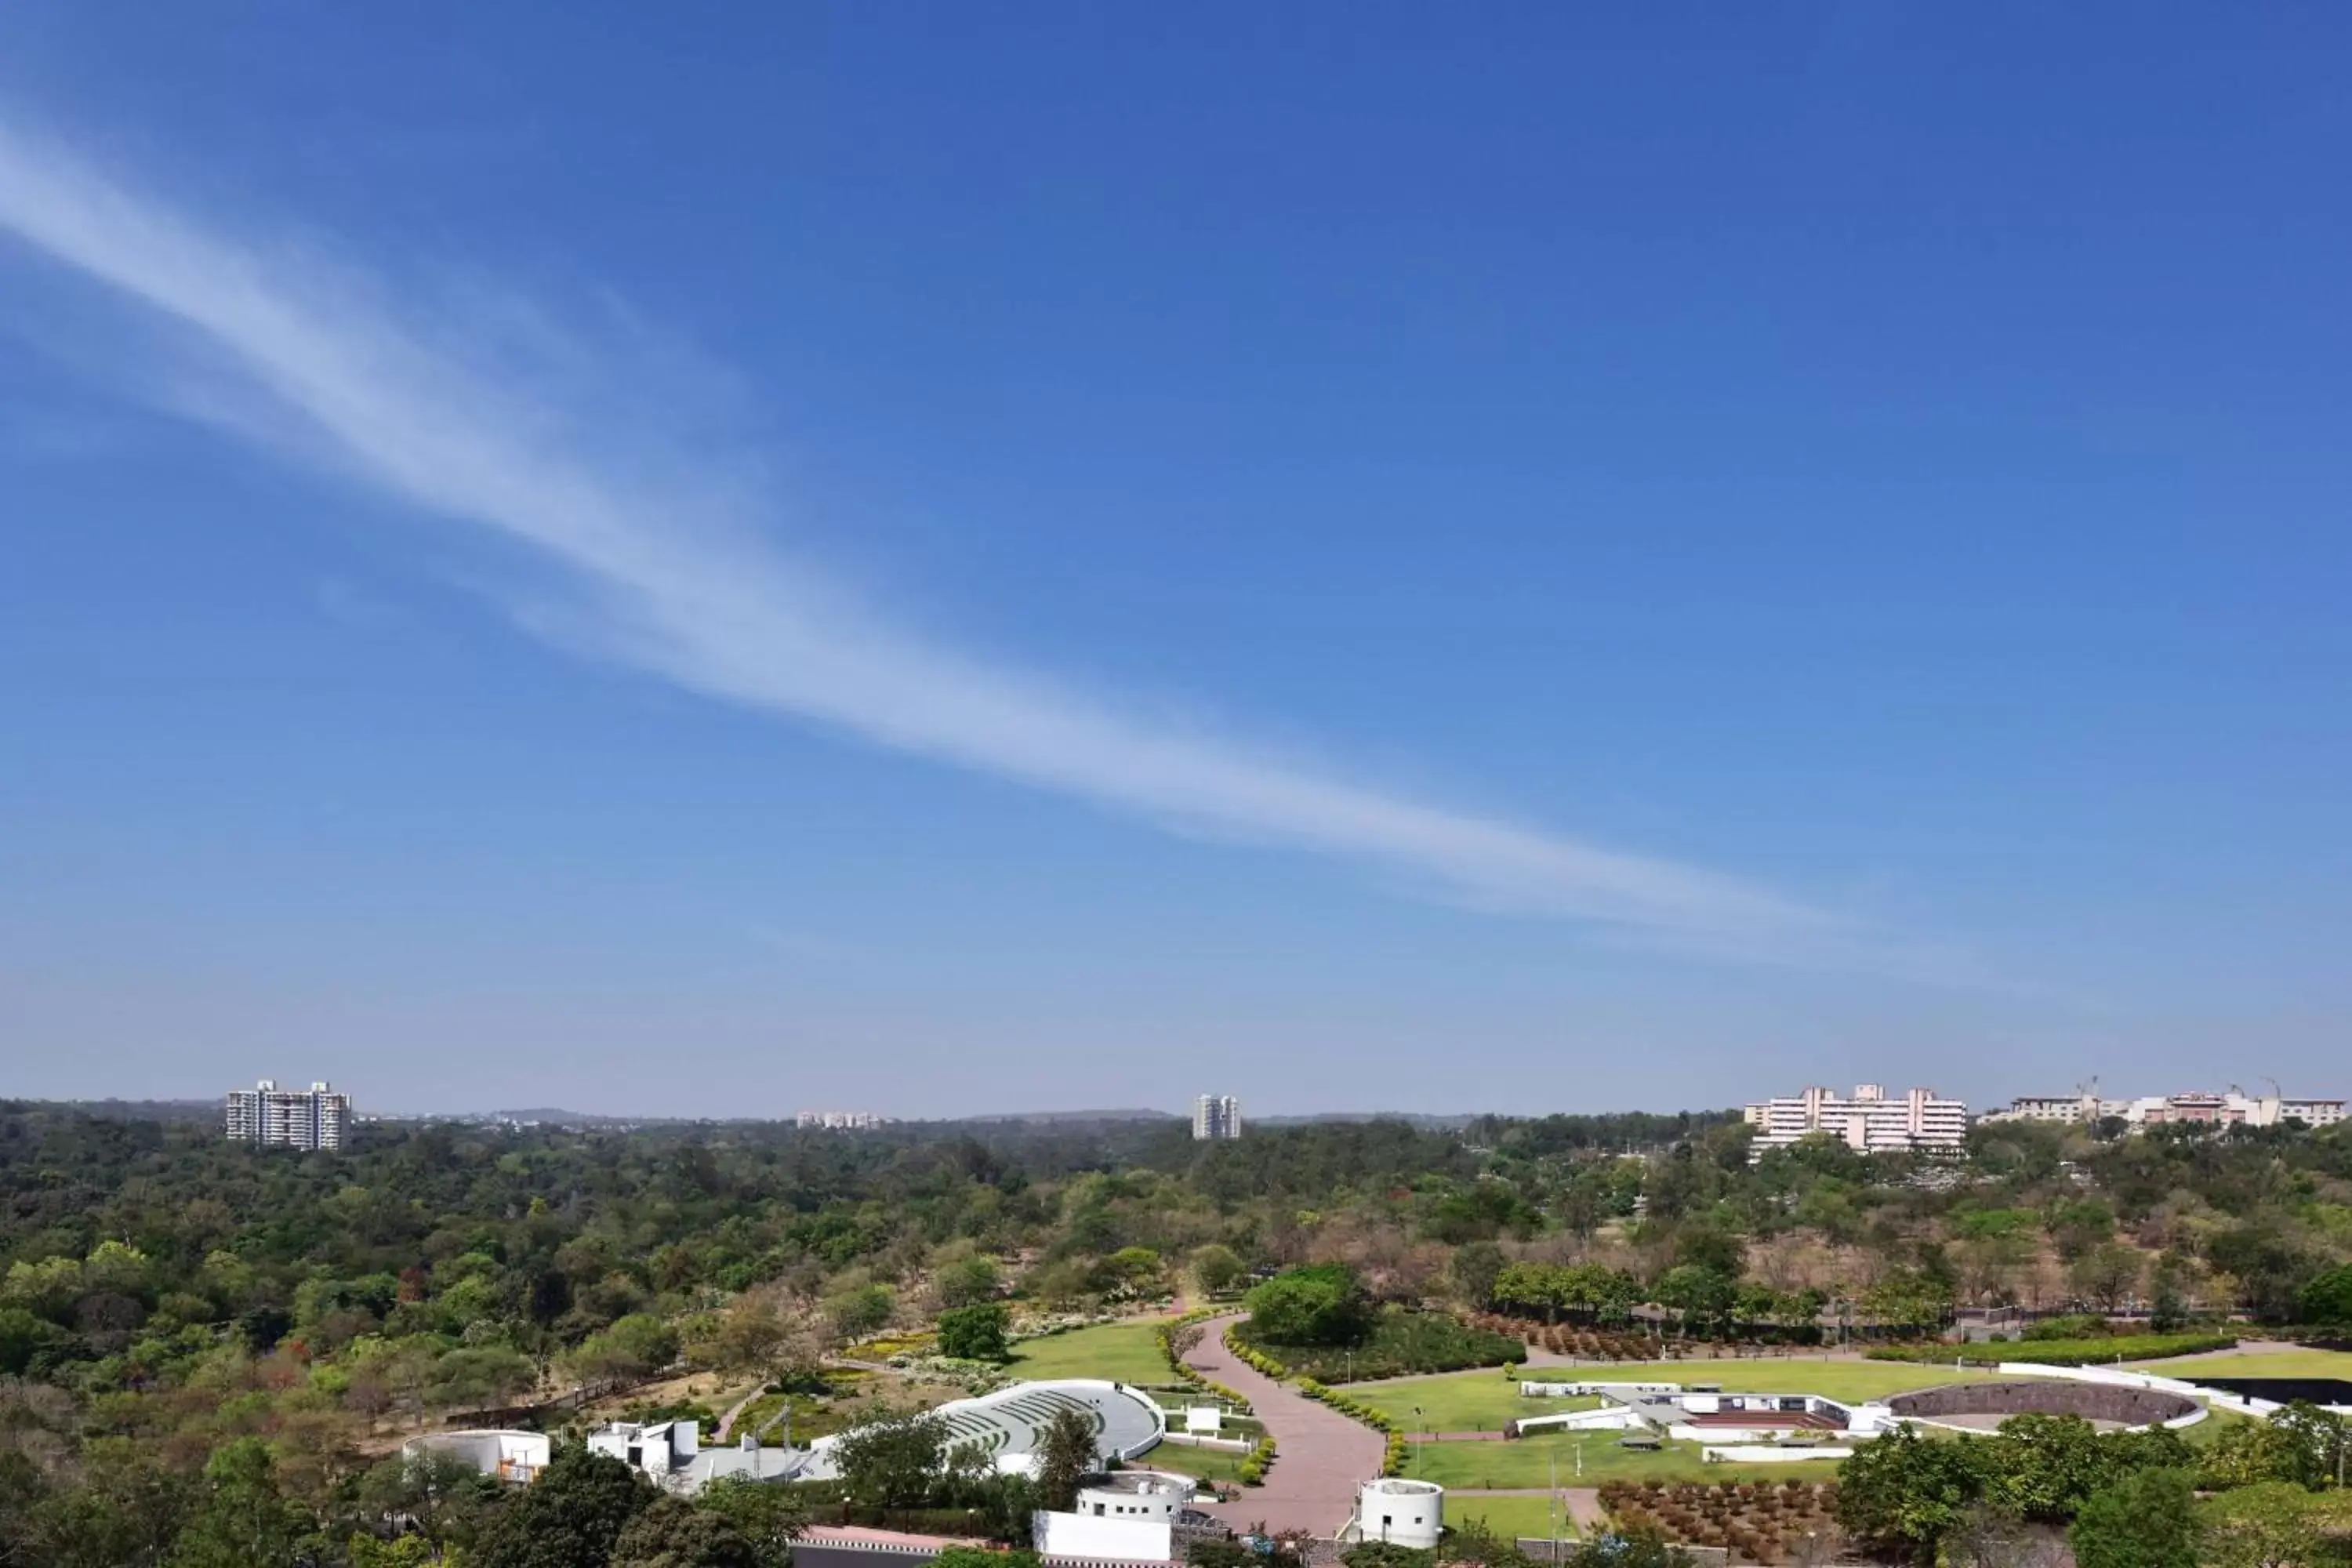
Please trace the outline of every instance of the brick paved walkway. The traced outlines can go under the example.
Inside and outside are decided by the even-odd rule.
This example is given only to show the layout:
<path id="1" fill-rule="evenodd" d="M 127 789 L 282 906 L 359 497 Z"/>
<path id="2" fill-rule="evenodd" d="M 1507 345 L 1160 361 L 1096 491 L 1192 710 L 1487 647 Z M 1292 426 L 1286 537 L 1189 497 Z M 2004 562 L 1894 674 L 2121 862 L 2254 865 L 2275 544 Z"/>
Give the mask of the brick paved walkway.
<path id="1" fill-rule="evenodd" d="M 1359 1486 L 1379 1475 L 1385 1455 L 1384 1436 L 1240 1363 L 1223 1344 L 1223 1333 L 1239 1314 L 1207 1321 L 1200 1340 L 1185 1359 L 1195 1370 L 1246 1396 L 1277 1445 L 1277 1458 L 1262 1488 L 1243 1488 L 1238 1501 L 1199 1505 L 1238 1530 L 1261 1521 L 1273 1530 L 1303 1529 L 1328 1538 L 1346 1523 L 1353 1510 Z"/>

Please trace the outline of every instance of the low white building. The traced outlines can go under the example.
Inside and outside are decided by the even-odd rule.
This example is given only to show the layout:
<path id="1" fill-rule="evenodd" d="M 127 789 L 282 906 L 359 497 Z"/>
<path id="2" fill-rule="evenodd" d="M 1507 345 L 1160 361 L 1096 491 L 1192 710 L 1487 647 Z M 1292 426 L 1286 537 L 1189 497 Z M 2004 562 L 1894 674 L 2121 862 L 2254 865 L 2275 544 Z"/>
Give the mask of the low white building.
<path id="1" fill-rule="evenodd" d="M 1881 1084 L 1860 1084 L 1848 1098 L 1822 1086 L 1809 1087 L 1797 1095 L 1748 1104 L 1744 1110 L 1745 1121 L 1758 1130 L 1750 1149 L 1751 1163 L 1773 1149 L 1786 1148 L 1812 1134 L 1829 1134 L 1860 1152 L 1957 1152 L 1964 1145 L 1969 1123 L 1968 1109 L 1964 1101 L 1937 1097 L 1931 1089 L 1915 1088 L 1891 1098 Z"/>
<path id="2" fill-rule="evenodd" d="M 737 1476 L 761 1480 L 792 1479 L 811 1462 L 808 1451 L 763 1447 L 750 1434 L 735 1445 L 706 1447 L 700 1444 L 698 1421 L 677 1420 L 648 1425 L 614 1422 L 588 1435 L 590 1450 L 617 1458 L 666 1489 L 690 1495 L 715 1479 Z"/>
<path id="3" fill-rule="evenodd" d="M 2346 1100 L 2285 1097 L 2282 1094 L 2251 1096 L 2233 1084 L 2226 1092 L 2198 1090 L 2123 1099 L 2103 1098 L 2093 1088 L 2068 1096 L 2018 1097 L 2005 1109 L 1986 1113 L 1980 1120 L 1994 1122 L 2013 1121 L 2089 1125 L 2113 1118 L 2135 1131 L 2158 1125 L 2240 1125 L 2266 1128 L 2296 1121 L 2316 1129 L 2346 1121 Z"/>
<path id="4" fill-rule="evenodd" d="M 517 1485 L 530 1484 L 548 1466 L 551 1454 L 551 1439 L 541 1433 L 500 1429 L 469 1429 L 423 1435 L 407 1440 L 402 1447 L 404 1460 L 413 1463 L 428 1456 L 456 1460 L 471 1467 L 477 1473 Z"/>
<path id="5" fill-rule="evenodd" d="M 1135 1469 L 1084 1477 L 1077 1489 L 1073 1511 L 1037 1510 L 1033 1516 L 1033 1545 L 1039 1553 L 1050 1557 L 1165 1563 L 1174 1556 L 1174 1527 L 1197 1493 L 1197 1483 L 1186 1476 Z"/>

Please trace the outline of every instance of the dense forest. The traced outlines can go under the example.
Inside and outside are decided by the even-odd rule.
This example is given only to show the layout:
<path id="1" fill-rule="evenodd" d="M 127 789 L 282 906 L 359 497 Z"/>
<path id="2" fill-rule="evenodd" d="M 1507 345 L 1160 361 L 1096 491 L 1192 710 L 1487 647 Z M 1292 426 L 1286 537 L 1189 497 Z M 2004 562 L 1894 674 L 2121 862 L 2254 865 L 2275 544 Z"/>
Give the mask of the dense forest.
<path id="1" fill-rule="evenodd" d="M 209 1125 L 13 1104 L 0 1117 L 0 1564 L 181 1563 L 479 1562 L 768 1561 L 777 1523 L 742 1499 L 644 1510 L 593 1500 L 613 1479 L 582 1471 L 572 1517 L 611 1517 L 585 1554 L 549 1555 L 500 1519 L 524 1505 L 398 1462 L 404 1436 L 485 1415 L 564 1430 L 646 1400 L 685 1399 L 695 1373 L 776 1391 L 815 1377 L 845 1348 L 987 1306 L 1015 1331 L 1171 1299 L 1205 1300 L 1285 1268 L 1341 1264 L 1377 1311 L 1617 1324 L 1653 1336 L 1930 1332 L 1963 1305 L 2147 1315 L 2160 1328 L 2247 1315 L 2278 1324 L 2352 1321 L 2352 1130 L 2158 1130 L 2128 1138 L 2016 1123 L 1977 1129 L 1962 1159 L 1866 1158 L 1823 1142 L 1748 1163 L 1748 1131 L 1734 1115 L 1484 1118 L 1450 1131 L 1390 1121 L 1308 1123 L 1197 1144 L 1177 1122 L 912 1124 L 850 1133 L 735 1123 L 582 1131 L 420 1123 L 363 1123 L 343 1152 L 303 1154 L 228 1143 Z M 623 1528 L 732 1545 L 619 1549 Z"/>

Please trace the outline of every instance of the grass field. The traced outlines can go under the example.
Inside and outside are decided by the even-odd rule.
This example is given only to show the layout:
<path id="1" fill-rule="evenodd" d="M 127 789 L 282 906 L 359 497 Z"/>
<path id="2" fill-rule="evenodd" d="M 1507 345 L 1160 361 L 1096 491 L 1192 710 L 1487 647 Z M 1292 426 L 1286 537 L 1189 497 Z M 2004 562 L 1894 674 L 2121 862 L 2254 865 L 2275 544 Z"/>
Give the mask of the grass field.
<path id="1" fill-rule="evenodd" d="M 2129 1363 L 2158 1375 L 2194 1380 L 2199 1375 L 2239 1377 L 2335 1378 L 2352 1381 L 2352 1352 L 2308 1350 L 2267 1352 L 2228 1352 L 2204 1356 Z"/>
<path id="2" fill-rule="evenodd" d="M 1161 1442 L 1136 1463 L 1141 1468 L 1162 1470 L 1189 1476 L 1206 1481 L 1239 1484 L 1238 1469 L 1246 1454 Z"/>
<path id="3" fill-rule="evenodd" d="M 1016 1343 L 1007 1374 L 1019 1379 L 1087 1377 L 1137 1383 L 1171 1382 L 1171 1375 L 1158 1346 L 1158 1320 L 1138 1320 L 1134 1321 L 1097 1325 Z"/>
<path id="4" fill-rule="evenodd" d="M 1606 1479 L 1703 1480 L 1773 1479 L 1834 1479 L 1837 1461 L 1827 1460 L 1760 1467 L 1706 1465 L 1696 1444 L 1670 1442 L 1657 1453 L 1629 1450 L 1619 1446 L 1620 1433 L 1606 1431 L 1582 1435 L 1582 1475 L 1577 1475 L 1577 1434 L 1538 1436 L 1512 1442 L 1469 1442 L 1410 1445 L 1404 1474 L 1454 1488 L 1500 1489 L 1549 1486 L 1555 1460 L 1560 1486 L 1594 1486 Z"/>
<path id="5" fill-rule="evenodd" d="M 1445 1432 L 1499 1430 L 1506 1421 L 1517 1417 L 1593 1406 L 1597 1398 L 1538 1399 L 1521 1397 L 1516 1379 L 1506 1380 L 1492 1369 L 1349 1387 L 1346 1391 L 1352 1399 L 1380 1411 L 1412 1430 Z"/>
<path id="6" fill-rule="evenodd" d="M 1769 1358 L 1737 1362 L 1622 1363 L 1607 1368 L 1538 1368 L 1528 1375 L 1554 1381 L 1713 1382 L 1732 1392 L 1817 1394 L 1835 1400 L 1862 1400 L 1959 1381 L 1982 1381 L 1997 1375 L 1986 1371 L 1907 1363 Z M 1588 1405 L 1591 1401 L 1528 1399 L 1517 1394 L 1517 1384 L 1489 1369 L 1349 1388 L 1350 1396 L 1419 1431 L 1499 1430 L 1505 1420 Z M 1425 1413 L 1421 1418 L 1412 1415 L 1416 1405 Z"/>
<path id="7" fill-rule="evenodd" d="M 1561 1540 L 1577 1540 L 1578 1532 L 1564 1502 L 1557 1503 L 1544 1497 L 1485 1497 L 1454 1493 L 1444 1499 L 1444 1518 L 1450 1527 L 1478 1521 L 1506 1540 L 1520 1537 L 1545 1539 L 1556 1528 Z"/>

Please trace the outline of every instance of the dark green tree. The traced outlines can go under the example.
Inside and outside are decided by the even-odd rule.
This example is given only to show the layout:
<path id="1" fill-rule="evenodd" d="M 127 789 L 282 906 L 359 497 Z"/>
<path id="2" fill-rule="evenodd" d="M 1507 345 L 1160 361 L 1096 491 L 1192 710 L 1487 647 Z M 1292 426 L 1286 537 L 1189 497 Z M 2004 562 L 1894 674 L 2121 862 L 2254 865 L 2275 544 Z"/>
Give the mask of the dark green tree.
<path id="1" fill-rule="evenodd" d="M 2067 1537 L 2079 1568 L 2197 1568 L 2199 1535 L 2193 1483 L 2188 1472 L 2175 1469 L 2141 1469 L 2087 1500 L 2077 1515 Z"/>
<path id="2" fill-rule="evenodd" d="M 793 1542 L 802 1535 L 807 1524 L 807 1506 L 792 1489 L 743 1477 L 730 1477 L 711 1482 L 695 1498 L 696 1506 L 724 1517 L 751 1546 L 761 1568 L 788 1568 Z"/>
<path id="3" fill-rule="evenodd" d="M 1370 1309 L 1354 1272 L 1340 1264 L 1291 1269 L 1253 1289 L 1245 1299 L 1250 1336 L 1269 1343 L 1298 1345 L 1341 1345 L 1360 1342 L 1370 1325 Z"/>
<path id="4" fill-rule="evenodd" d="M 1036 1484 L 1040 1505 L 1050 1510 L 1066 1511 L 1075 1507 L 1078 1481 L 1099 1466 L 1096 1428 L 1090 1415 L 1078 1409 L 1066 1406 L 1057 1411 L 1044 1430 L 1038 1452 Z"/>
<path id="5" fill-rule="evenodd" d="M 294 1560 L 296 1544 L 310 1525 L 282 1496 L 269 1448 L 261 1439 L 239 1438 L 215 1451 L 206 1464 L 195 1511 L 179 1535 L 168 1560 L 172 1568 L 281 1568 Z"/>
<path id="6" fill-rule="evenodd" d="M 166 1559 L 196 1498 L 191 1481 L 164 1466 L 150 1447 L 127 1438 L 110 1437 L 94 1440 L 84 1447 L 81 1484 L 55 1493 L 31 1510 L 30 1531 L 38 1549 L 33 1560 L 64 1568 L 152 1568 Z"/>
<path id="7" fill-rule="evenodd" d="M 406 1529 L 421 1536 L 436 1551 L 451 1545 L 470 1545 L 486 1521 L 506 1500 L 502 1482 L 481 1475 L 469 1463 L 447 1455 L 425 1454 L 414 1457 L 396 1455 L 378 1463 L 361 1477 L 356 1489 L 361 1515 L 368 1523 L 392 1519 L 404 1520 Z"/>
<path id="8" fill-rule="evenodd" d="M 1404 1547 L 1383 1542 L 1367 1542 L 1353 1547 L 1341 1554 L 1341 1561 L 1349 1568 L 1434 1568 L 1435 1551 Z"/>
<path id="9" fill-rule="evenodd" d="M 2352 1327 L 2352 1264 L 2343 1264 L 2316 1275 L 2296 1295 L 2300 1318 L 2306 1322 Z"/>
<path id="10" fill-rule="evenodd" d="M 1472 1308 L 1484 1310 L 1492 1302 L 1496 1282 L 1508 1260 L 1497 1244 L 1490 1240 L 1476 1240 L 1457 1247 L 1448 1265 L 1448 1278 L 1456 1300 Z"/>
<path id="11" fill-rule="evenodd" d="M 478 1568 L 605 1568 L 624 1527 L 658 1496 L 651 1486 L 620 1460 L 577 1446 L 561 1448 L 539 1479 L 507 1502 L 481 1530 L 473 1556 Z"/>
<path id="12" fill-rule="evenodd" d="M 1255 1552 L 1239 1542 L 1216 1538 L 1194 1540 L 1187 1545 L 1185 1562 L 1192 1568 L 1258 1568 L 1260 1559 Z"/>
<path id="13" fill-rule="evenodd" d="M 1001 1362 L 1008 1359 L 1009 1310 L 1002 1304 L 991 1302 L 952 1309 L 940 1314 L 938 1322 L 938 1349 L 941 1355 L 962 1359 Z"/>
<path id="14" fill-rule="evenodd" d="M 1223 1293 L 1241 1281 L 1247 1272 L 1246 1266 L 1239 1255 L 1222 1244 L 1211 1243 L 1199 1247 L 1191 1255 L 1190 1267 L 1202 1290 L 1213 1296 Z"/>
<path id="15" fill-rule="evenodd" d="M 950 1309 L 965 1307 L 994 1300 L 1003 1284 L 996 1262 L 985 1257 L 975 1256 L 951 1260 L 940 1266 L 934 1274 L 933 1286 L 942 1305 Z"/>
<path id="16" fill-rule="evenodd" d="M 1975 1443 L 1939 1441 L 1920 1436 L 1908 1426 L 1900 1426 L 1863 1447 L 1839 1468 L 1838 1507 L 1840 1525 L 1849 1535 L 1864 1543 L 1923 1562 L 1933 1561 L 1938 1546 L 1982 1494 L 1982 1482 L 1976 1468 Z"/>
<path id="17" fill-rule="evenodd" d="M 935 1415 L 884 1416 L 850 1428 L 835 1442 L 835 1459 L 845 1500 L 855 1506 L 885 1510 L 920 1507 L 928 1500 L 943 1467 L 948 1439 L 947 1425 Z"/>
<path id="18" fill-rule="evenodd" d="M 728 1516 L 674 1497 L 660 1497 L 629 1519 L 614 1540 L 610 1568 L 764 1568 L 761 1554 Z"/>

